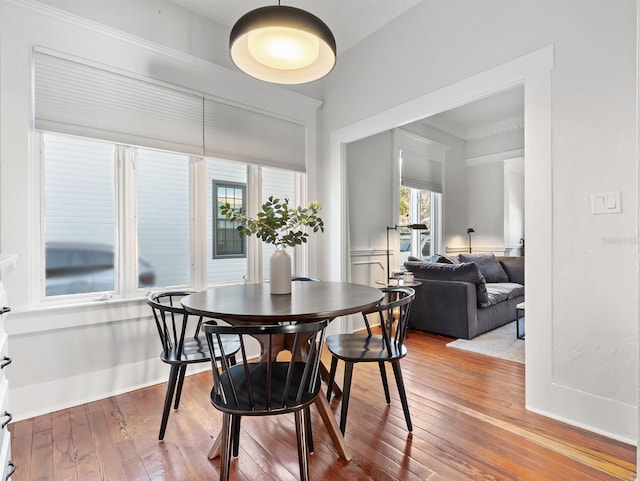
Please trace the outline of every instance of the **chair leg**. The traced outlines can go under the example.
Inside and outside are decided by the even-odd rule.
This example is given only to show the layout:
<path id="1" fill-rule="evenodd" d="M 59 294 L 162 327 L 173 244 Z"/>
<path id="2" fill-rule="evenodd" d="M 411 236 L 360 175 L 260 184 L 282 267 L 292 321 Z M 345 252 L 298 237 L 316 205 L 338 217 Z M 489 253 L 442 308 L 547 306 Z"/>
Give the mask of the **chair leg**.
<path id="1" fill-rule="evenodd" d="M 390 405 L 391 402 L 388 384 L 386 373 L 385 362 L 382 361 L 378 363 L 379 367 L 385 395 L 386 403 Z"/>
<path id="2" fill-rule="evenodd" d="M 231 414 L 227 413 L 223 413 L 223 419 L 221 436 L 222 435 L 220 459 L 220 481 L 228 481 L 229 477 L 232 445 L 232 423 Z"/>
<path id="3" fill-rule="evenodd" d="M 181 393 L 183 386 L 187 365 L 183 363 L 180 367 L 177 386 L 176 391 L 174 403 L 174 410 L 178 409 L 181 397 Z"/>
<path id="4" fill-rule="evenodd" d="M 295 420 L 297 442 L 300 473 L 300 477 L 301 481 L 309 481 L 309 471 L 307 436 L 305 433 L 306 421 L 306 409 L 301 409 L 294 412 Z"/>
<path id="5" fill-rule="evenodd" d="M 340 425 L 340 430 L 344 436 L 345 431 L 348 408 L 353 369 L 354 365 L 352 362 L 345 362 L 345 367 L 344 380 L 342 400 L 341 412 Z"/>
<path id="6" fill-rule="evenodd" d="M 399 360 L 395 360 L 397 361 L 392 361 L 392 365 L 398 390 L 402 405 L 407 426 L 409 432 L 412 432 L 412 424 L 410 416 L 407 398 L 404 384 L 402 376 L 400 364 Z"/>
<path id="7" fill-rule="evenodd" d="M 237 457 L 239 452 L 239 444 L 240 430 L 241 416 L 232 416 L 231 421 L 231 428 L 233 444 L 233 457 Z"/>
<path id="8" fill-rule="evenodd" d="M 308 451 L 311 455 L 314 451 L 313 439 L 312 430 L 312 422 L 311 418 L 310 409 L 308 405 L 305 409 L 306 431 L 306 436 L 308 448 Z"/>
<path id="9" fill-rule="evenodd" d="M 176 385 L 176 381 L 178 377 L 179 373 L 180 365 L 171 365 L 169 380 L 168 380 L 164 406 L 159 435 L 159 440 L 162 441 L 164 437 L 169 416 L 171 408 L 172 401 L 174 394 Z"/>
<path id="10" fill-rule="evenodd" d="M 335 380 L 335 376 L 337 369 L 338 358 L 332 355 L 329 377 L 328 381 L 327 394 L 326 396 L 328 401 L 330 402 L 332 393 L 332 387 Z"/>

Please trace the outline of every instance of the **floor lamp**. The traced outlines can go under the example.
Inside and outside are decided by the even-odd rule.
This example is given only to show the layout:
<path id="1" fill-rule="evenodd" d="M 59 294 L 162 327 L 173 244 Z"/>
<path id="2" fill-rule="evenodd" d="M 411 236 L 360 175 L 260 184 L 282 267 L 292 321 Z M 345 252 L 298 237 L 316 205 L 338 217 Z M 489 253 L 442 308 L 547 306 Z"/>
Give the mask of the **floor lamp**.
<path id="1" fill-rule="evenodd" d="M 467 231 L 468 237 L 468 241 L 469 253 L 472 253 L 471 240 L 471 234 L 475 232 L 476 231 L 472 228 L 468 228 Z"/>
<path id="2" fill-rule="evenodd" d="M 414 230 L 429 230 L 425 224 L 410 224 L 408 225 L 395 225 L 392 227 L 386 226 L 386 232 L 387 236 L 386 239 L 387 243 L 386 250 L 386 256 L 387 278 L 387 282 L 392 279 L 390 271 L 390 246 L 389 231 L 393 230 L 397 231 L 398 228 L 408 228 Z"/>

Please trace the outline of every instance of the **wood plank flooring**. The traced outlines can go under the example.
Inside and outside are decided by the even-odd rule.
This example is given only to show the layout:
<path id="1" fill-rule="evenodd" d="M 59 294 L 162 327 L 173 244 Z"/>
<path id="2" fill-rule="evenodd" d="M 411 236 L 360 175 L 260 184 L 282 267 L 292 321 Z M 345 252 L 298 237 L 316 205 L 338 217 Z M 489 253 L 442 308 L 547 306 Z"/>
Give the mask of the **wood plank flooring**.
<path id="1" fill-rule="evenodd" d="M 346 437 L 353 459 L 348 463 L 339 458 L 317 412 L 312 409 L 315 452 L 309 461 L 312 480 L 492 481 L 505 480 L 596 481 L 635 480 L 636 448 L 529 412 L 524 409 L 524 365 L 446 347 L 447 338 L 411 331 L 407 341 L 410 355 L 401 362 L 415 431 L 409 435 L 390 370 L 391 405 L 385 404 L 377 366 L 360 364 L 355 367 Z M 219 460 L 208 460 L 206 454 L 222 420 L 220 414 L 209 404 L 210 373 L 201 373 L 186 378 L 180 409 L 171 413 L 164 442 L 157 441 L 165 384 L 155 386 L 11 424 L 12 458 L 18 468 L 11 481 L 144 481 L 165 481 L 216 480 L 219 476 Z M 248 480 L 297 481 L 298 471 L 293 415 L 243 419 L 239 457 L 232 461 L 231 480 Z M 338 419 L 341 401 L 333 398 L 331 405 Z"/>

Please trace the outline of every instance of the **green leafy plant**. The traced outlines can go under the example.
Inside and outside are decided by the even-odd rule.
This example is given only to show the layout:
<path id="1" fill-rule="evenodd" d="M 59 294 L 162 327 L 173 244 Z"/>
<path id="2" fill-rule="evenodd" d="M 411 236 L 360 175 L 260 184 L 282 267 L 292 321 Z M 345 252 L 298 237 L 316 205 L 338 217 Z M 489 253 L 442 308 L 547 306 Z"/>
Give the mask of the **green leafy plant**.
<path id="1" fill-rule="evenodd" d="M 241 236 L 255 235 L 263 241 L 274 245 L 278 248 L 293 247 L 307 242 L 308 230 L 324 232 L 324 224 L 318 213 L 322 205 L 316 201 L 310 202 L 306 208 L 301 207 L 289 208 L 289 199 L 285 198 L 281 200 L 270 196 L 267 202 L 263 204 L 255 219 L 250 218 L 238 209 L 233 209 L 229 203 L 221 205 L 221 213 L 228 219 L 239 223 L 237 229 Z"/>

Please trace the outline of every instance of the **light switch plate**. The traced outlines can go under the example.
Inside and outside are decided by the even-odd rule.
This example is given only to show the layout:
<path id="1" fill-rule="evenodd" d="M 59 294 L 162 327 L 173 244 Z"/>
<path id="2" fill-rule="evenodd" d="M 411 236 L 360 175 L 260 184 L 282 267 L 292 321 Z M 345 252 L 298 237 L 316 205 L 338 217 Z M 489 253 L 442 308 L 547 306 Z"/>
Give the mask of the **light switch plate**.
<path id="1" fill-rule="evenodd" d="M 604 214 L 621 213 L 621 200 L 620 191 L 611 191 L 613 192 L 599 193 L 591 193 L 591 212 L 593 215 Z"/>

